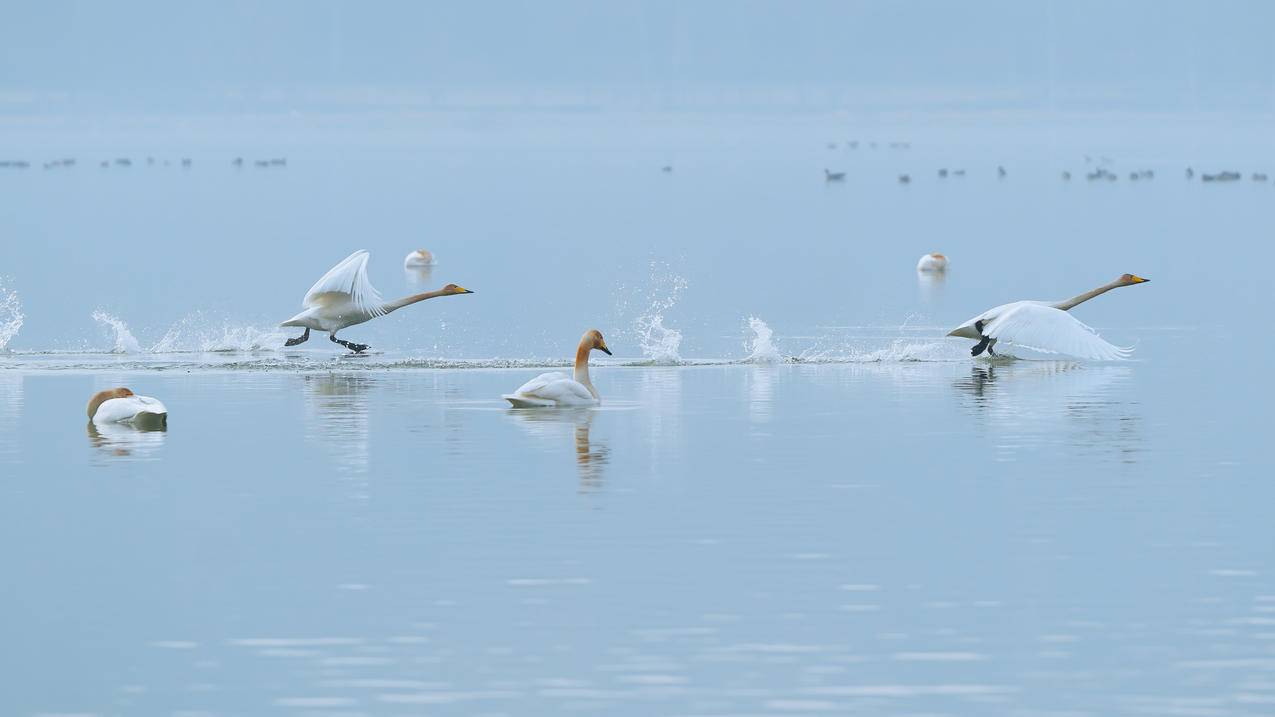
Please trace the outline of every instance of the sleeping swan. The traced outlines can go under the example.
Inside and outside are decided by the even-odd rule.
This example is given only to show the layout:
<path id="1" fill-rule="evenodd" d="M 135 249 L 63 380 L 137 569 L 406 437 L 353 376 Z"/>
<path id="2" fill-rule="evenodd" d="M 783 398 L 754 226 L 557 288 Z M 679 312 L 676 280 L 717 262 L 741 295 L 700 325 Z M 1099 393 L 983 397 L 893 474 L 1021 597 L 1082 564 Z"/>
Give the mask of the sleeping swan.
<path id="1" fill-rule="evenodd" d="M 434 266 L 436 261 L 432 253 L 424 249 L 419 249 L 410 253 L 405 257 L 404 264 L 404 268 L 414 268 Z"/>
<path id="2" fill-rule="evenodd" d="M 591 350 L 597 349 L 611 355 L 601 333 L 596 328 L 586 332 L 579 343 L 574 365 L 574 378 L 560 372 L 551 372 L 542 374 L 521 386 L 514 393 L 502 396 L 515 408 L 588 406 L 601 404 L 599 394 L 590 381 L 588 363 Z"/>
<path id="3" fill-rule="evenodd" d="M 948 264 L 948 260 L 946 256 L 940 253 L 932 253 L 921 256 L 915 269 L 920 272 L 942 272 L 946 270 Z"/>
<path id="4" fill-rule="evenodd" d="M 119 387 L 98 392 L 90 400 L 86 410 L 91 422 L 96 424 L 125 423 L 166 425 L 167 413 L 166 407 L 155 398 L 136 395 L 128 388 Z"/>

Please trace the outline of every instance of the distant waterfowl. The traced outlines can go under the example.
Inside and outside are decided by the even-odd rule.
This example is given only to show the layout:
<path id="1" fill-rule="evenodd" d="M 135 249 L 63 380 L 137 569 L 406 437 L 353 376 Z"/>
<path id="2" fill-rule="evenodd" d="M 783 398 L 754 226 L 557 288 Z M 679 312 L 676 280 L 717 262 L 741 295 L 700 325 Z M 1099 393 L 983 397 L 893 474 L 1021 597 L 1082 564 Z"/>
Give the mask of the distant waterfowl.
<path id="1" fill-rule="evenodd" d="M 269 160 L 270 166 L 286 166 L 287 162 L 286 158 L 273 158 Z"/>
<path id="2" fill-rule="evenodd" d="M 673 167 L 670 165 L 664 165 L 661 169 L 661 171 L 665 173 L 669 173 L 673 172 Z"/>
<path id="3" fill-rule="evenodd" d="M 994 357 L 993 346 L 1001 340 L 1035 350 L 1097 360 L 1113 360 L 1127 357 L 1130 350 L 1117 347 L 1102 339 L 1091 329 L 1068 313 L 1071 308 L 1113 289 L 1147 282 L 1149 280 L 1130 274 L 1125 274 L 1112 282 L 1064 301 L 1019 301 L 995 307 L 967 321 L 949 333 L 948 336 L 973 339 L 979 342 L 970 350 L 973 357 L 985 352 Z"/>
<path id="4" fill-rule="evenodd" d="M 997 170 L 999 178 L 1003 178 L 1007 176 L 1007 172 L 1003 166 L 998 166 Z"/>
<path id="5" fill-rule="evenodd" d="M 429 250 L 419 249 L 409 253 L 405 258 L 404 263 L 404 268 L 416 268 L 434 266 L 436 262 L 435 258 Z"/>
<path id="6" fill-rule="evenodd" d="M 124 158 L 118 158 L 113 161 L 117 166 L 131 167 L 132 163 L 130 159 Z"/>
<path id="7" fill-rule="evenodd" d="M 846 172 L 833 172 L 825 168 L 825 181 L 830 182 L 843 181 L 846 175 Z"/>
<path id="8" fill-rule="evenodd" d="M 182 158 L 181 163 L 181 167 L 188 168 L 192 166 L 192 160 L 189 158 Z"/>
<path id="9" fill-rule="evenodd" d="M 474 293 L 454 284 L 449 284 L 438 290 L 409 296 L 385 303 L 369 280 L 367 274 L 368 251 L 361 250 L 355 252 L 331 269 L 312 286 L 303 299 L 304 311 L 280 324 L 281 327 L 305 327 L 303 335 L 286 341 L 285 346 L 295 346 L 308 340 L 311 329 L 328 332 L 330 340 L 357 353 L 367 350 L 370 346 L 337 339 L 337 331 L 387 314 L 405 306 L 435 297 Z"/>
<path id="10" fill-rule="evenodd" d="M 948 175 L 948 171 L 945 167 L 938 170 L 938 176 L 941 178 L 946 178 Z"/>
<path id="11" fill-rule="evenodd" d="M 583 335 L 577 349 L 572 378 L 561 372 L 550 372 L 542 374 L 524 384 L 513 393 L 501 396 L 515 408 L 542 408 L 599 405 L 600 397 L 589 376 L 589 354 L 595 349 L 611 355 L 601 333 L 593 328 Z"/>
<path id="12" fill-rule="evenodd" d="M 966 174 L 966 170 L 962 169 L 956 169 L 951 172 L 953 176 L 964 177 Z"/>
<path id="13" fill-rule="evenodd" d="M 900 174 L 898 178 L 899 183 L 906 184 L 910 183 L 911 179 L 909 174 Z"/>
<path id="14" fill-rule="evenodd" d="M 830 142 L 828 143 L 827 144 L 827 149 L 832 150 L 836 150 L 838 145 L 834 142 Z"/>
<path id="15" fill-rule="evenodd" d="M 1226 182 L 1241 180 L 1241 173 L 1233 171 L 1223 171 L 1215 174 L 1201 173 L 1201 179 L 1205 182 Z"/>
<path id="16" fill-rule="evenodd" d="M 926 272 L 942 272 L 946 270 L 948 264 L 948 260 L 946 256 L 940 253 L 931 253 L 922 256 L 918 262 L 916 268 L 917 271 Z"/>
<path id="17" fill-rule="evenodd" d="M 1070 181 L 1071 179 L 1071 173 L 1068 171 L 1063 171 L 1061 176 L 1064 181 Z"/>
<path id="18" fill-rule="evenodd" d="M 129 388 L 120 387 L 97 392 L 90 400 L 87 407 L 87 414 L 91 422 L 99 424 L 112 423 L 128 423 L 158 425 L 166 424 L 167 414 L 166 408 L 159 400 L 149 397 L 136 395 Z"/>
<path id="19" fill-rule="evenodd" d="M 1264 173 L 1253 173 L 1251 176 L 1252 181 L 1262 182 L 1266 182 L 1268 179 L 1268 175 Z"/>
<path id="20" fill-rule="evenodd" d="M 1194 172 L 1192 168 L 1188 166 L 1185 171 L 1185 175 L 1187 179 L 1193 178 Z"/>
<path id="21" fill-rule="evenodd" d="M 243 157 L 236 157 L 232 162 L 233 166 L 238 167 L 242 167 L 244 163 Z"/>

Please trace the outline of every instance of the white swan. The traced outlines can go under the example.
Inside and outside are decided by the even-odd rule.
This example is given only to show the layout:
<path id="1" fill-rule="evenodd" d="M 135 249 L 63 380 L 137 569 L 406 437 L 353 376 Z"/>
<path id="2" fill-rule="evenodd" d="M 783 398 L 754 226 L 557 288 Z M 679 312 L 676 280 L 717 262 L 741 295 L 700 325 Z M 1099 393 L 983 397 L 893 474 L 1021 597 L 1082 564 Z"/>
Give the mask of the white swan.
<path id="1" fill-rule="evenodd" d="M 916 268 L 917 271 L 926 272 L 942 272 L 946 270 L 948 264 L 948 260 L 946 256 L 940 253 L 931 253 L 922 256 L 918 262 Z"/>
<path id="2" fill-rule="evenodd" d="M 436 260 L 432 253 L 424 249 L 419 249 L 410 253 L 405 257 L 404 264 L 404 268 L 410 268 L 427 267 L 436 265 Z"/>
<path id="3" fill-rule="evenodd" d="M 357 353 L 367 350 L 369 346 L 338 339 L 336 335 L 337 331 L 389 313 L 405 306 L 434 297 L 474 293 L 454 284 L 449 284 L 438 290 L 409 296 L 385 303 L 369 280 L 367 274 L 368 251 L 361 250 L 355 252 L 330 270 L 312 286 L 303 299 L 304 311 L 280 324 L 281 327 L 305 327 L 303 335 L 286 341 L 285 346 L 293 346 L 307 341 L 311 329 L 328 332 L 331 340 Z"/>
<path id="4" fill-rule="evenodd" d="M 1049 353 L 1059 353 L 1081 358 L 1100 360 L 1113 360 L 1127 357 L 1133 350 L 1114 346 L 1097 335 L 1093 330 L 1066 312 L 1077 305 L 1115 288 L 1143 283 L 1150 280 L 1131 274 L 1124 274 L 1116 280 L 1067 300 L 1055 302 L 1037 301 L 1019 301 L 995 307 L 967 321 L 947 335 L 978 340 L 978 344 L 971 349 L 971 355 L 978 356 L 985 350 L 994 357 L 993 346 L 1000 340 Z"/>
<path id="5" fill-rule="evenodd" d="M 586 406 L 600 404 L 600 397 L 590 380 L 588 363 L 591 350 L 597 349 L 611 355 L 601 333 L 595 329 L 585 332 L 579 344 L 574 365 L 574 377 L 569 377 L 563 372 L 551 372 L 542 374 L 521 386 L 514 393 L 501 396 L 516 408 Z"/>
<path id="6" fill-rule="evenodd" d="M 158 399 L 134 394 L 129 388 L 119 387 L 98 392 L 90 400 L 87 407 L 87 413 L 91 422 L 95 424 L 126 423 L 166 424 L 167 414 L 166 408 Z"/>

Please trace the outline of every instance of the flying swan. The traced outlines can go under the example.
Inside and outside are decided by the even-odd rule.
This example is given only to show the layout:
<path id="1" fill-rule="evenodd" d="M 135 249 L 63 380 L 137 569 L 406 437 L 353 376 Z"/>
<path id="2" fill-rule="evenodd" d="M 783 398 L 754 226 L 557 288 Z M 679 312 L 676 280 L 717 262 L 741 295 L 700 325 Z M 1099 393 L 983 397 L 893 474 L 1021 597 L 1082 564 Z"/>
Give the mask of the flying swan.
<path id="1" fill-rule="evenodd" d="M 600 396 L 590 381 L 588 361 L 591 350 L 597 349 L 611 355 L 601 333 L 595 329 L 585 332 L 579 344 L 574 365 L 574 378 L 560 372 L 543 373 L 520 387 L 513 393 L 502 396 L 515 408 L 586 406 L 600 404 Z"/>
<path id="2" fill-rule="evenodd" d="M 337 331 L 389 313 L 405 306 L 435 297 L 474 293 L 454 284 L 449 284 L 438 290 L 409 296 L 386 303 L 370 282 L 367 275 L 368 251 L 361 250 L 355 252 L 330 270 L 312 286 L 303 299 L 304 311 L 279 325 L 283 327 L 305 327 L 302 336 L 286 340 L 285 346 L 295 346 L 308 340 L 311 329 L 329 332 L 330 340 L 357 353 L 367 350 L 370 346 L 337 339 Z"/>
<path id="3" fill-rule="evenodd" d="M 1117 347 L 1104 340 L 1089 327 L 1066 312 L 1079 304 L 1115 288 L 1143 283 L 1150 280 L 1131 274 L 1124 274 L 1114 281 L 1064 301 L 1055 302 L 1037 301 L 1019 301 L 995 307 L 967 321 L 947 335 L 978 340 L 978 344 L 971 348 L 971 356 L 979 356 L 985 349 L 989 355 L 994 356 L 993 346 L 1000 340 L 1040 351 L 1096 360 L 1113 360 L 1125 358 L 1131 353 L 1131 349 Z"/>
<path id="4" fill-rule="evenodd" d="M 87 413 L 91 422 L 95 424 L 125 423 L 166 425 L 167 409 L 158 399 L 134 394 L 130 389 L 123 387 L 99 391 L 90 400 L 87 406 Z"/>

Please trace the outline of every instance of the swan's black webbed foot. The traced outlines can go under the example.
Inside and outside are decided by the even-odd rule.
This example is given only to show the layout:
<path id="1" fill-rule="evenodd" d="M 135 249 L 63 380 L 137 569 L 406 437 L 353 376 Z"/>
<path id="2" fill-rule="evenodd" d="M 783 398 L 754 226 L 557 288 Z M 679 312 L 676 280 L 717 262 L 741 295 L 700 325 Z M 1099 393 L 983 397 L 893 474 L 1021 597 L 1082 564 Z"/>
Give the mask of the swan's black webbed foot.
<path id="1" fill-rule="evenodd" d="M 330 340 L 349 349 L 355 353 L 360 353 L 365 351 L 371 347 L 368 345 L 355 343 L 344 340 L 338 339 L 334 333 L 330 335 Z"/>
<path id="2" fill-rule="evenodd" d="M 285 342 L 285 346 L 294 346 L 302 343 L 308 340 L 310 336 L 310 330 L 308 327 L 300 337 L 288 339 Z"/>
<path id="3" fill-rule="evenodd" d="M 988 337 L 985 336 L 981 338 L 980 342 L 971 348 L 971 356 L 977 357 L 986 350 L 991 354 L 990 345 L 992 340 Z"/>

